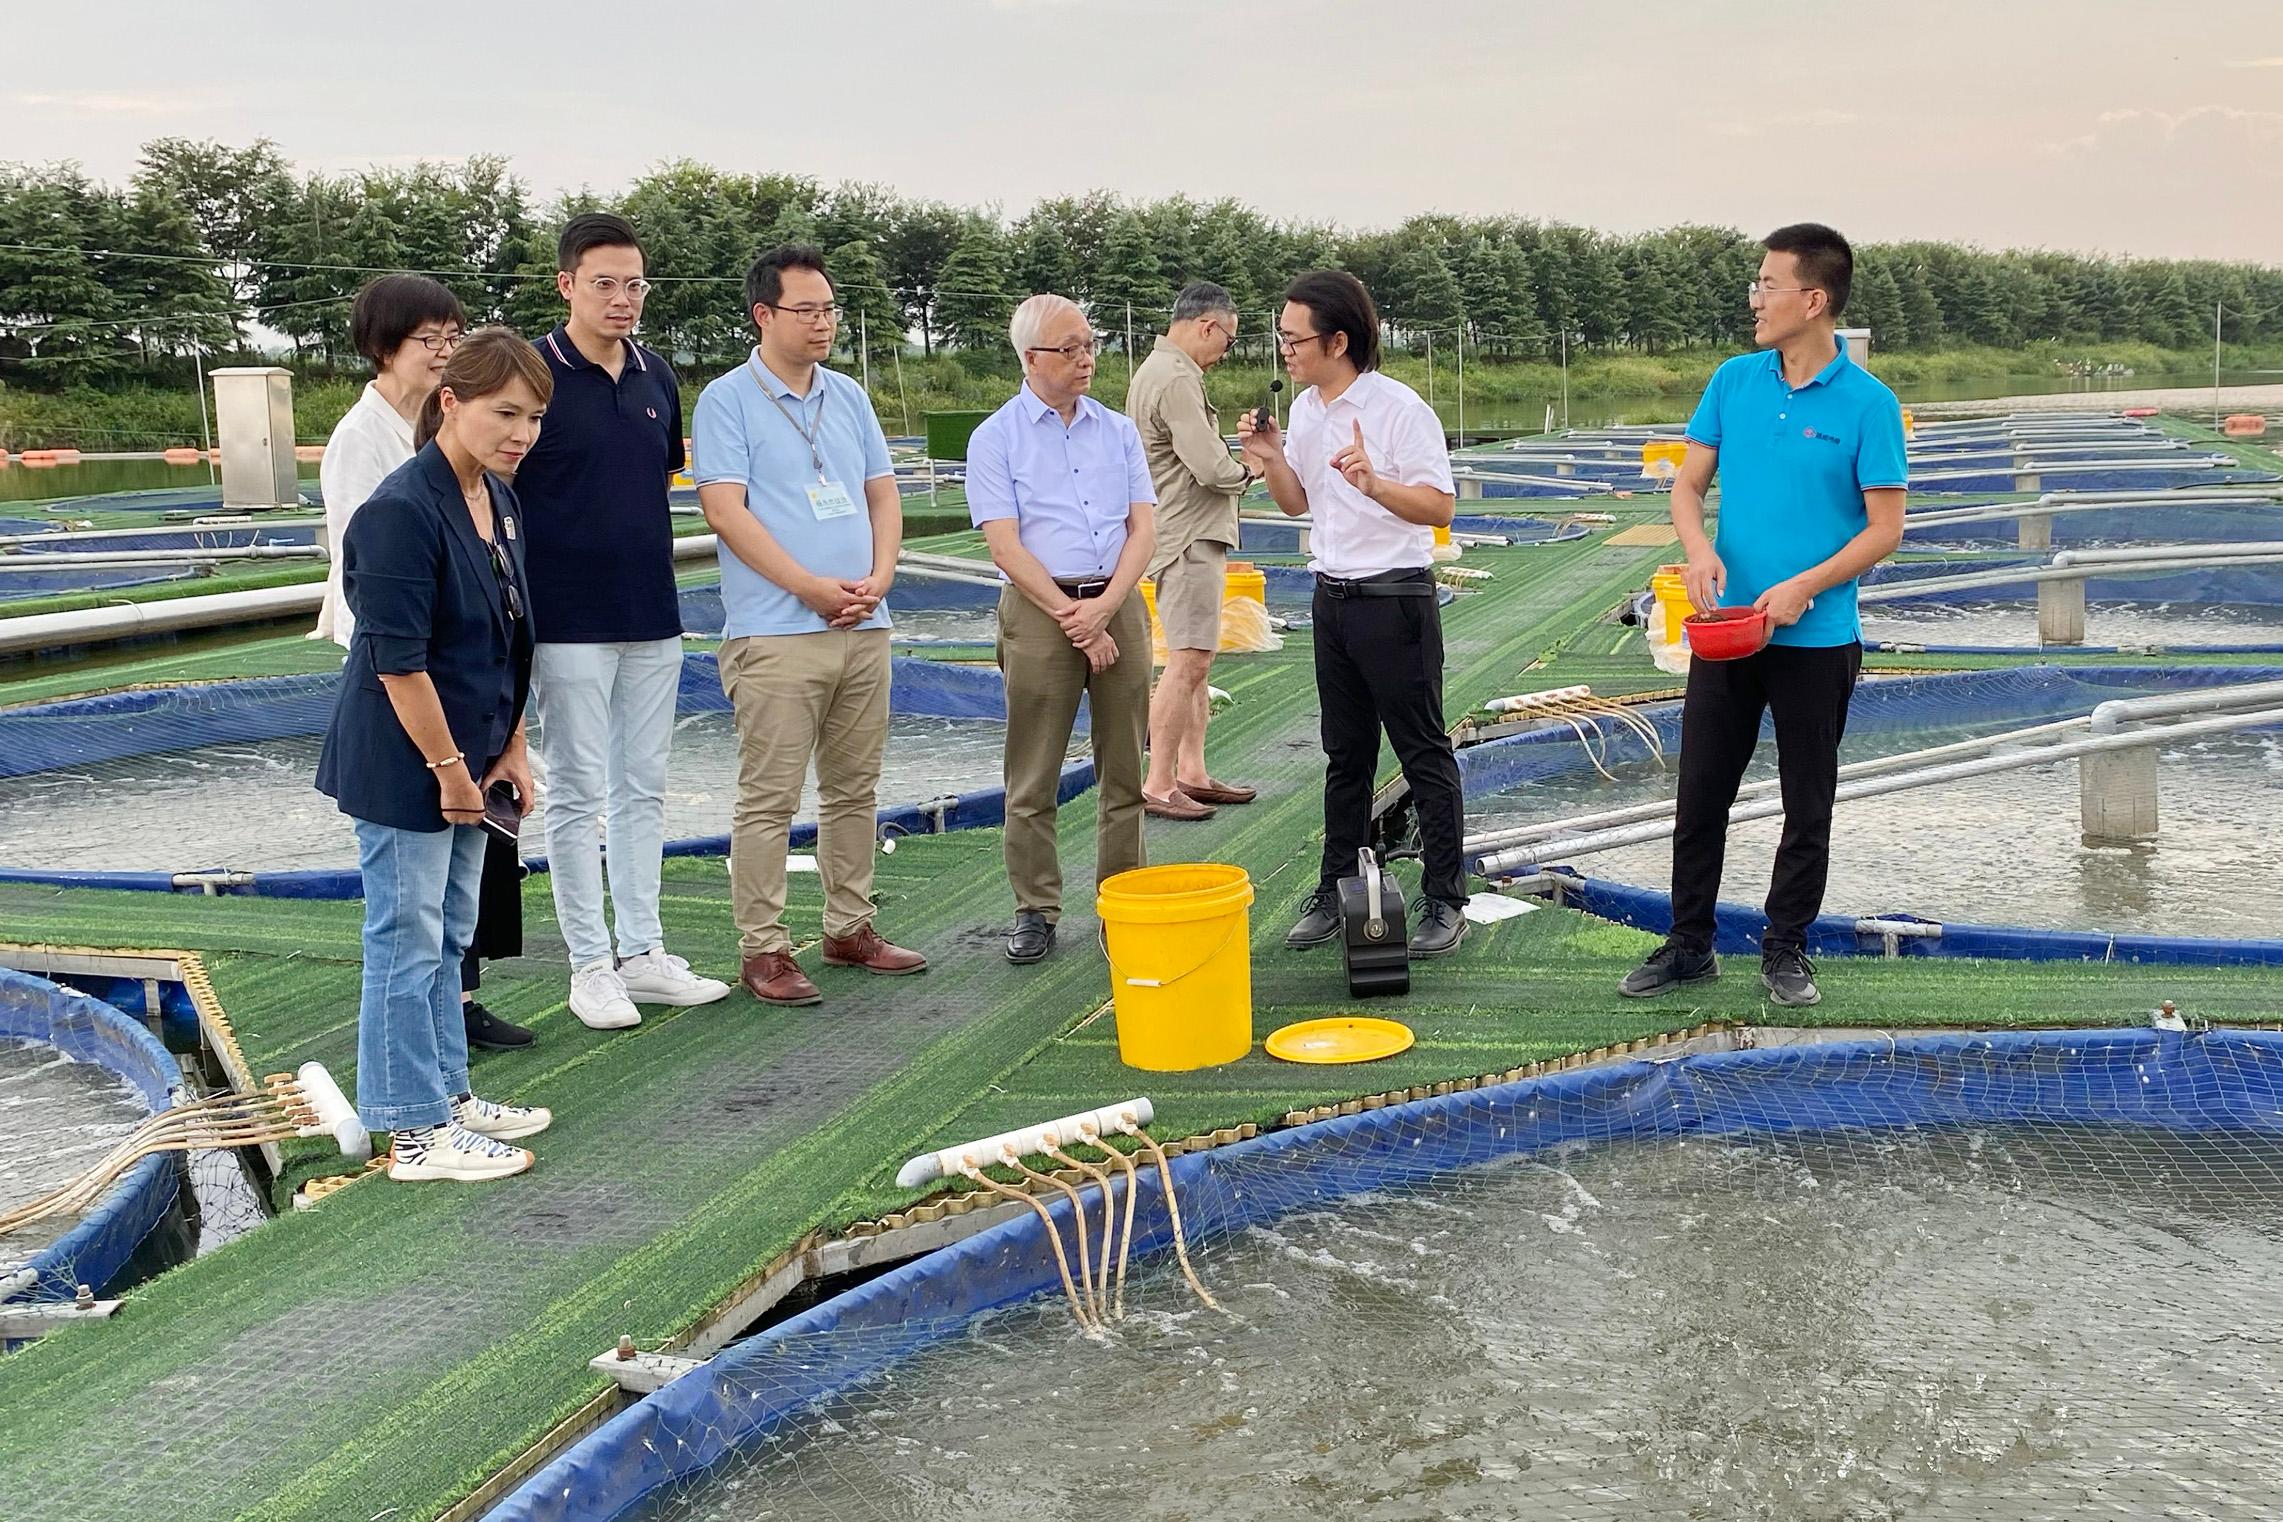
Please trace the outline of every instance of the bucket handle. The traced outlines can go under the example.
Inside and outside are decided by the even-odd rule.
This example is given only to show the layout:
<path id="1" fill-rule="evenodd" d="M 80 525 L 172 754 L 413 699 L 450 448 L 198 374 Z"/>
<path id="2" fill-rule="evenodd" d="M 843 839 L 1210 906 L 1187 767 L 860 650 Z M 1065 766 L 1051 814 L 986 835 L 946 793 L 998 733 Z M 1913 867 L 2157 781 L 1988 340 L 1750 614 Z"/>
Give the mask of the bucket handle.
<path id="1" fill-rule="evenodd" d="M 1181 981 L 1201 970 L 1219 956 L 1245 921 L 1244 914 L 1231 915 L 1231 923 L 1222 940 L 1196 964 L 1186 971 L 1166 979 L 1141 979 L 1122 976 L 1110 955 L 1107 944 L 1106 925 L 1098 921 L 1097 928 L 1098 941 L 1115 980 L 1128 987 L 1145 988 L 1162 988 Z"/>

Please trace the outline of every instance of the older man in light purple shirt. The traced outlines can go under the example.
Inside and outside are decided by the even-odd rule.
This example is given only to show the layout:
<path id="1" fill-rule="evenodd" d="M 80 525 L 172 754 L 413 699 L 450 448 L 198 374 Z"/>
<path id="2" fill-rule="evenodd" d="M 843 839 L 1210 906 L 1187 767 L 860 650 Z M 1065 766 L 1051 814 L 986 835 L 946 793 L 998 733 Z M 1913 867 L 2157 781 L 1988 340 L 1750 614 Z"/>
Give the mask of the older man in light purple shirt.
<path id="1" fill-rule="evenodd" d="M 1154 546 L 1154 490 L 1134 423 L 1088 396 L 1099 343 L 1080 308 L 1064 297 L 1037 294 L 1018 306 L 1009 329 L 1025 373 L 1025 386 L 975 431 L 969 446 L 967 489 L 971 515 L 1008 583 L 999 596 L 997 650 L 1007 695 L 1005 860 L 1018 914 L 1005 953 L 1014 963 L 1038 962 L 1052 951 L 1063 892 L 1055 833 L 1059 776 L 1081 698 L 1089 699 L 1097 787 L 1097 880 L 1143 864 L 1143 755 L 1150 693 L 1151 653 L 1147 612 L 1134 593 Z"/>

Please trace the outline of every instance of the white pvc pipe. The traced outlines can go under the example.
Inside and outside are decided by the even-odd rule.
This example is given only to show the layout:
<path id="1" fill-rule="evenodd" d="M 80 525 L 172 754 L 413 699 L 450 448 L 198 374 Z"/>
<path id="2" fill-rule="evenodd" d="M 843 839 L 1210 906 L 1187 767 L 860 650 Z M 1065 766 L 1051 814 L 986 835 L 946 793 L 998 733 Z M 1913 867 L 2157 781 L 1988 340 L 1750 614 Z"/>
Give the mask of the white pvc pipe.
<path id="1" fill-rule="evenodd" d="M 278 619 L 298 613 L 316 613 L 326 591 L 322 581 L 303 584 L 145 602 L 120 602 L 89 609 L 0 619 L 0 654 L 106 641 L 147 634 Z"/>
<path id="2" fill-rule="evenodd" d="M 2263 494 L 2255 490 L 2201 488 L 2164 492 L 2075 494 L 2065 492 L 2044 494 L 2032 502 L 1984 504 L 1970 507 L 1911 512 L 1905 516 L 1906 529 L 2003 519 L 2049 516 L 2127 506 L 2230 505 L 2272 505 L 2283 496 L 2283 488 Z"/>
<path id="3" fill-rule="evenodd" d="M 159 535 L 192 537 L 254 529 L 320 527 L 322 518 L 299 517 L 295 518 L 248 514 L 235 517 L 230 521 L 186 524 L 173 523 L 137 528 L 93 529 L 73 529 L 60 522 L 56 528 L 31 533 L 0 535 L 0 547 L 36 545 L 63 540 L 78 541 Z"/>
<path id="4" fill-rule="evenodd" d="M 20 570 L 53 567 L 84 567 L 129 566 L 152 563 L 175 564 L 217 564 L 231 561 L 269 559 L 324 560 L 326 551 L 315 545 L 251 545 L 234 548 L 200 548 L 97 551 L 28 552 L 0 555 L 0 569 Z"/>
<path id="5" fill-rule="evenodd" d="M 2103 752 L 2140 747 L 2283 721 L 2283 707 L 2130 732 L 2086 737 L 2017 753 L 1933 766 L 1914 771 L 1842 784 L 1837 790 L 1836 801 L 1848 801 L 1956 781 Z M 1675 821 L 1670 819 L 1596 832 L 1574 839 L 1543 841 L 1544 849 L 1515 849 L 1484 855 L 1477 869 L 1487 877 L 1522 866 L 1533 866 L 1655 841 L 1671 834 Z M 1730 825 L 1778 816 L 1783 812 L 1780 798 L 1733 807 L 1729 814 Z"/>
<path id="6" fill-rule="evenodd" d="M 1528 712 L 1552 704 L 1564 704 L 1592 698 L 1591 686 L 1583 684 L 1529 693 L 1493 698 L 1482 705 L 1485 710 L 1505 713 Z"/>
<path id="7" fill-rule="evenodd" d="M 1040 1153 L 1046 1145 L 1066 1146 L 1079 1138 L 1081 1125 L 1091 1125 L 1098 1133 L 1117 1133 L 1127 1126 L 1146 1127 L 1155 1117 L 1151 1101 L 1144 1096 L 914 1157 L 905 1163 L 895 1179 L 899 1188 L 915 1188 L 937 1179 L 960 1176 L 967 1167 L 982 1168 L 999 1163 L 1004 1152 L 1020 1157 Z"/>
<path id="8" fill-rule="evenodd" d="M 2223 710 L 2266 703 L 2283 703 L 2283 679 L 2206 688 L 2198 691 L 2105 701 L 2094 708 L 2087 721 L 2093 734 L 2115 733 L 2123 723 L 2209 709 Z"/>
<path id="9" fill-rule="evenodd" d="M 2224 541 L 2197 545 L 2152 545 L 2124 548 L 2067 550 L 2054 555 L 2050 563 L 2057 567 L 2077 565 L 2123 565 L 2143 562 L 2158 563 L 2190 558 L 2231 558 L 2283 555 L 2283 541 Z"/>
<path id="10" fill-rule="evenodd" d="M 305 1062 L 297 1071 L 296 1077 L 304 1097 L 308 1099 L 318 1118 L 317 1126 L 299 1129 L 302 1136 L 328 1135 L 333 1139 L 344 1157 L 354 1161 L 363 1161 L 372 1156 L 370 1134 L 327 1069 L 320 1062 Z"/>

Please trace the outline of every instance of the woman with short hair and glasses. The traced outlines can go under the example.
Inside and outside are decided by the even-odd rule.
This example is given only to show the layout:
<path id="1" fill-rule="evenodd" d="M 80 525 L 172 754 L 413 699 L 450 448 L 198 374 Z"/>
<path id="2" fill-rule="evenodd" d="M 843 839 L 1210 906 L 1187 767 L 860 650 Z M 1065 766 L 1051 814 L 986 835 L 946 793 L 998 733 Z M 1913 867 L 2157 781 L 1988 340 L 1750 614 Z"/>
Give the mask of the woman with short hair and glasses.
<path id="1" fill-rule="evenodd" d="M 372 364 L 375 373 L 328 438 L 319 472 L 331 562 L 315 637 L 330 638 L 346 649 L 353 635 L 353 617 L 342 595 L 341 549 L 351 517 L 386 477 L 414 455 L 414 423 L 468 322 L 461 303 L 449 289 L 433 279 L 413 274 L 388 274 L 369 281 L 356 293 L 350 315 L 351 338 L 358 352 Z"/>
<path id="2" fill-rule="evenodd" d="M 504 783 L 503 807 L 519 817 L 533 797 L 523 724 L 532 657 L 519 505 L 507 481 L 536 438 L 553 386 L 552 372 L 528 344 L 503 327 L 482 328 L 457 347 L 419 417 L 420 452 L 385 479 L 350 525 L 343 547 L 344 586 L 356 623 L 319 765 L 316 785 L 356 822 L 365 909 L 356 1091 L 359 1115 L 369 1129 L 393 1133 L 392 1179 L 492 1179 L 528 1169 L 533 1155 L 506 1143 L 546 1129 L 547 1110 L 480 1100 L 471 1091 L 455 973 L 475 928 L 487 795 Z"/>

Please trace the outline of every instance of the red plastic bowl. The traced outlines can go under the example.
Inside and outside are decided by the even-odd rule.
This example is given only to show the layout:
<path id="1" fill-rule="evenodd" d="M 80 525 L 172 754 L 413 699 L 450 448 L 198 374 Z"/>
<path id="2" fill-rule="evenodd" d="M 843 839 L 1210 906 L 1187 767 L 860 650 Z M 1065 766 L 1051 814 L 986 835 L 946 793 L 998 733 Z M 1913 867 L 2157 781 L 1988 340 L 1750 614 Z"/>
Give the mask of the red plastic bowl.
<path id="1" fill-rule="evenodd" d="M 1693 655 L 1712 660 L 1737 659 L 1755 654 L 1767 645 L 1772 635 L 1772 626 L 1767 614 L 1750 607 L 1728 607 L 1695 614 L 1683 621 L 1686 640 Z"/>

